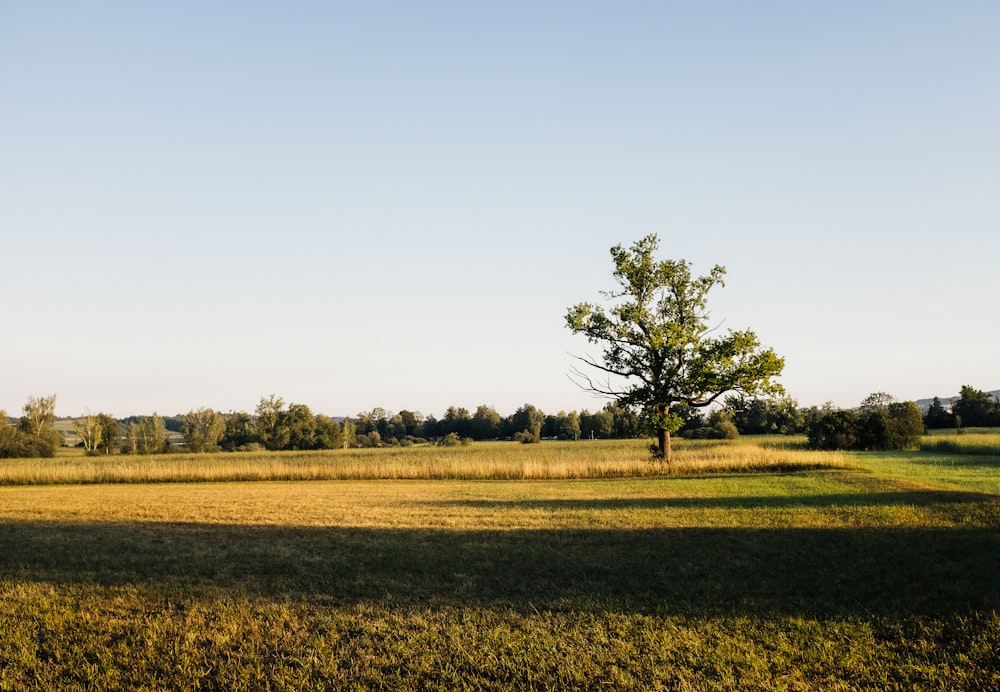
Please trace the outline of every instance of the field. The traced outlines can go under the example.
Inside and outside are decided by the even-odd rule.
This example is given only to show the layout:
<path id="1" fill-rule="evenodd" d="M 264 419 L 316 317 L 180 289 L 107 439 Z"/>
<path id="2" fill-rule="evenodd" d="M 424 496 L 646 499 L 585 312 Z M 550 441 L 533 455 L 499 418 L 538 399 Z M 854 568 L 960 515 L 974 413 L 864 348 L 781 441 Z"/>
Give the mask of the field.
<path id="1" fill-rule="evenodd" d="M 780 438 L 676 443 L 677 461 L 670 468 L 650 462 L 645 442 L 479 443 L 467 447 L 353 450 L 319 454 L 273 454 L 93 459 L 79 456 L 0 462 L 0 690 L 49 689 L 995 689 L 1000 685 L 1000 462 L 989 435 L 962 435 L 944 450 L 934 437 L 920 453 L 821 454 Z"/>

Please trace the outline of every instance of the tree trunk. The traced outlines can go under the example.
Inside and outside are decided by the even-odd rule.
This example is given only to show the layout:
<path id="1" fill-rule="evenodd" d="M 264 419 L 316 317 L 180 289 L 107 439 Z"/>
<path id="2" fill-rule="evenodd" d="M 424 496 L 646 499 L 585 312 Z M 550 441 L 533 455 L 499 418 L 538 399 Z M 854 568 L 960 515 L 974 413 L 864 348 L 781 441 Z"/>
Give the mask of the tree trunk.
<path id="1" fill-rule="evenodd" d="M 670 432 L 665 429 L 660 429 L 658 432 L 658 455 L 661 461 L 671 462 L 671 449 Z"/>

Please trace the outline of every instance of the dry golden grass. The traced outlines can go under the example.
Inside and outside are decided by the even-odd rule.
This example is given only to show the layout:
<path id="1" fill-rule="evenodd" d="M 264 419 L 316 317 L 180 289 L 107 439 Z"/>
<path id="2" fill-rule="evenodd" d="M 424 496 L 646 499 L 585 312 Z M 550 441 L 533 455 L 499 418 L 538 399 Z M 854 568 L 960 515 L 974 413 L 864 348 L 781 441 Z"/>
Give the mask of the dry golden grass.
<path id="1" fill-rule="evenodd" d="M 992 466 L 919 453 L 864 455 L 817 454 L 774 439 L 678 444 L 675 464 L 664 468 L 650 462 L 645 442 L 474 445 L 455 449 L 362 450 L 320 454 L 216 455 L 0 462 L 13 481 L 0 489 L 0 689 L 494 689 L 997 689 L 1000 642 L 1000 503 Z M 222 482 L 228 474 L 271 482 Z"/>
<path id="2" fill-rule="evenodd" d="M 71 455 L 50 459 L 4 460 L 0 465 L 0 485 L 315 480 L 398 480 L 405 479 L 528 480 L 559 479 L 644 478 L 678 474 L 846 467 L 848 457 L 839 453 L 806 451 L 779 439 L 757 439 L 722 442 L 677 441 L 673 460 L 669 465 L 653 459 L 646 440 L 612 441 L 550 442 L 534 445 L 503 442 L 478 443 L 460 447 L 419 446 L 404 448 L 359 449 L 312 452 L 272 452 L 94 457 Z"/>

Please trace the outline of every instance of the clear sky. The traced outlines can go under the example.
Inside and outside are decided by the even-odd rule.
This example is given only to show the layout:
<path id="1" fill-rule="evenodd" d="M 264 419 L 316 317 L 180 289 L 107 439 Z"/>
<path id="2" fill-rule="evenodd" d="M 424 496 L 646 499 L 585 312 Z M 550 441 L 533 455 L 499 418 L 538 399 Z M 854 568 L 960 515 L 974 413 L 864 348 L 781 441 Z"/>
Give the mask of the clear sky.
<path id="1" fill-rule="evenodd" d="M 909 399 L 1000 387 L 1000 6 L 998 2 L 798 2 L 58 2 L 0 2 L 0 406 L 16 416 L 28 395 L 58 394 L 58 415 L 176 413 L 202 407 L 249 411 L 269 393 L 334 416 L 380 407 L 441 415 L 448 406 L 492 405 L 506 415 L 527 401 L 548 412 L 604 406 L 570 382 L 571 354 L 594 350 L 564 327 L 565 309 L 611 287 L 609 247 L 658 232 L 664 257 L 689 259 L 698 275 L 725 264 L 728 283 L 710 295 L 711 315 L 726 328 L 750 328 L 787 360 L 782 383 L 799 404 L 854 406 L 874 390 Z"/>

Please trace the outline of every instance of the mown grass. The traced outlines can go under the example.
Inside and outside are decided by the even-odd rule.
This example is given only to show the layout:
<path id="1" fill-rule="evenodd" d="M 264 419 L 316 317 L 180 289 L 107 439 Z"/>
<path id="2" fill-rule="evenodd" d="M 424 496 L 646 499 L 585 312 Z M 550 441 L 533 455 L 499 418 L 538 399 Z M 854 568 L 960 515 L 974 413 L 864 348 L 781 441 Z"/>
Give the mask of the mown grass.
<path id="1" fill-rule="evenodd" d="M 748 440 L 739 445 L 691 445 L 697 472 L 628 477 L 509 479 L 294 480 L 277 482 L 22 484 L 0 487 L 0 689 L 995 689 L 1000 682 L 1000 494 L 993 466 L 948 463 L 972 458 L 925 454 L 804 456 L 796 466 L 784 456 L 806 452 Z M 519 455 L 567 454 L 583 446 L 509 446 Z M 622 457 L 646 452 L 624 444 Z M 454 458 L 477 460 L 465 447 Z M 759 460 L 776 459 L 771 471 Z"/>

